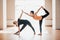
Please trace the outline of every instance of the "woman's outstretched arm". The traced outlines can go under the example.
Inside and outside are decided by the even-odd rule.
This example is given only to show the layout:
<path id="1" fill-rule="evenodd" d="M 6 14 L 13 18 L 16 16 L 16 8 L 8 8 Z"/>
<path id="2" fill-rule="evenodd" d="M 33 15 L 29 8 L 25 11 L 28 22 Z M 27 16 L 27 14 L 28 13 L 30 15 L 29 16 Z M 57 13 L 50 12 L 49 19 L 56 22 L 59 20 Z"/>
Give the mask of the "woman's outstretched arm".
<path id="1" fill-rule="evenodd" d="M 23 14 L 23 11 L 22 11 L 20 16 L 20 20 Z"/>
<path id="2" fill-rule="evenodd" d="M 22 10 L 24 14 L 25 13 L 27 15 L 33 17 L 31 15 L 27 13 Z"/>
<path id="3" fill-rule="evenodd" d="M 39 12 L 42 6 L 35 12 L 35 15 Z"/>

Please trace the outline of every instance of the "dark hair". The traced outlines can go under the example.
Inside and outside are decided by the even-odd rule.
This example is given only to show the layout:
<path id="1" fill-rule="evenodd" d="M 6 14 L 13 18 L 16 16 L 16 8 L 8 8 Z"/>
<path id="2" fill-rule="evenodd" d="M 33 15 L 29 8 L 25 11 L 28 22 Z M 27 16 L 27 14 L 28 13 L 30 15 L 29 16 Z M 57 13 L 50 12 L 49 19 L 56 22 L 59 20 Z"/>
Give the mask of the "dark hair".
<path id="1" fill-rule="evenodd" d="M 29 11 L 33 14 L 34 14 L 34 11 Z"/>
<path id="2" fill-rule="evenodd" d="M 14 21 L 13 24 L 16 24 L 16 21 Z"/>

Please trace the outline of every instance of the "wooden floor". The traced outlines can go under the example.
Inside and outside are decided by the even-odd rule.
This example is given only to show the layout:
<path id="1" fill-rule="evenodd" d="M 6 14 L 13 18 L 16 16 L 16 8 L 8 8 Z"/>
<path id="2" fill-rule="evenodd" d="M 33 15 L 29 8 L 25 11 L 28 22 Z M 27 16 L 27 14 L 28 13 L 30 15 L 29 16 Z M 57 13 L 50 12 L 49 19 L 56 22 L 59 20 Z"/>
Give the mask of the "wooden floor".
<path id="1" fill-rule="evenodd" d="M 60 30 L 52 30 L 52 28 L 50 27 L 45 28 L 47 29 L 48 33 L 43 33 L 42 36 L 40 36 L 36 34 L 37 35 L 31 35 L 30 38 L 28 34 L 25 36 L 16 35 L 12 33 L 0 33 L 0 40 L 60 40 Z"/>

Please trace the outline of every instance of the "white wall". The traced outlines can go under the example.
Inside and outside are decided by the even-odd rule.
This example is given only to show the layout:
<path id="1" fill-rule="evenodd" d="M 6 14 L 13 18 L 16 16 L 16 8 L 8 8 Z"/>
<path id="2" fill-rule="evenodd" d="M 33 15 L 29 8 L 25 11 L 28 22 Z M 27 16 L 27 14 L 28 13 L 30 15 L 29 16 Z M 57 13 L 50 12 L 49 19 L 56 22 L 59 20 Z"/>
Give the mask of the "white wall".
<path id="1" fill-rule="evenodd" d="M 0 0 L 0 29 L 6 29 L 6 20 L 7 22 L 6 15 L 6 0 Z"/>
<path id="2" fill-rule="evenodd" d="M 0 0 L 0 29 L 3 29 L 3 0 Z"/>
<path id="3" fill-rule="evenodd" d="M 7 19 L 6 8 L 6 0 L 3 0 L 3 29 L 6 29 L 7 27 Z"/>
<path id="4" fill-rule="evenodd" d="M 52 28 L 55 29 L 56 29 L 56 0 L 52 0 Z"/>
<path id="5" fill-rule="evenodd" d="M 52 11 L 53 14 L 53 29 L 60 29 L 60 18 L 59 20 L 60 16 L 60 0 L 53 0 L 53 6 L 52 4 L 53 10 L 52 8 L 53 12 Z"/>
<path id="6" fill-rule="evenodd" d="M 56 29 L 60 29 L 60 0 L 56 0 Z"/>
<path id="7" fill-rule="evenodd" d="M 45 0 L 45 8 L 49 11 L 49 15 L 46 19 L 45 25 L 52 25 L 52 0 Z"/>
<path id="8" fill-rule="evenodd" d="M 7 25 L 13 25 L 13 23 L 12 23 L 15 18 L 15 0 L 7 0 L 7 5 L 6 3 L 7 7 Z"/>

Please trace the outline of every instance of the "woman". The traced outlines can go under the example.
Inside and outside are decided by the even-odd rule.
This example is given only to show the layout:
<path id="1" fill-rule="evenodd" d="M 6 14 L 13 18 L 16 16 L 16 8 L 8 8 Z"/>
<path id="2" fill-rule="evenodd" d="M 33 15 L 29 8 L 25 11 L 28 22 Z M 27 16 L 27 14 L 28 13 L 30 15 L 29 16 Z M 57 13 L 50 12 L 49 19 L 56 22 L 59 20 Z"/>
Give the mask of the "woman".
<path id="1" fill-rule="evenodd" d="M 24 13 L 32 17 L 33 19 L 38 20 L 39 20 L 40 27 L 40 31 L 39 35 L 42 35 L 42 24 L 43 18 L 47 17 L 49 14 L 49 13 L 45 8 L 41 6 L 34 14 L 34 11 L 30 11 L 30 14 L 27 13 L 23 11 Z M 42 16 L 38 16 L 37 14 L 41 8 L 45 11 L 46 14 Z"/>
<path id="2" fill-rule="evenodd" d="M 33 27 L 29 21 L 27 20 L 25 20 L 21 19 L 23 12 L 23 10 L 19 19 L 18 17 L 18 21 L 14 21 L 13 24 L 16 24 L 14 25 L 18 26 L 18 31 L 14 34 L 18 34 L 19 35 L 22 30 L 28 25 L 31 27 L 34 33 L 35 36 L 35 31 Z M 19 28 L 21 27 L 19 27 L 22 23 L 23 25 L 21 29 Z"/>

